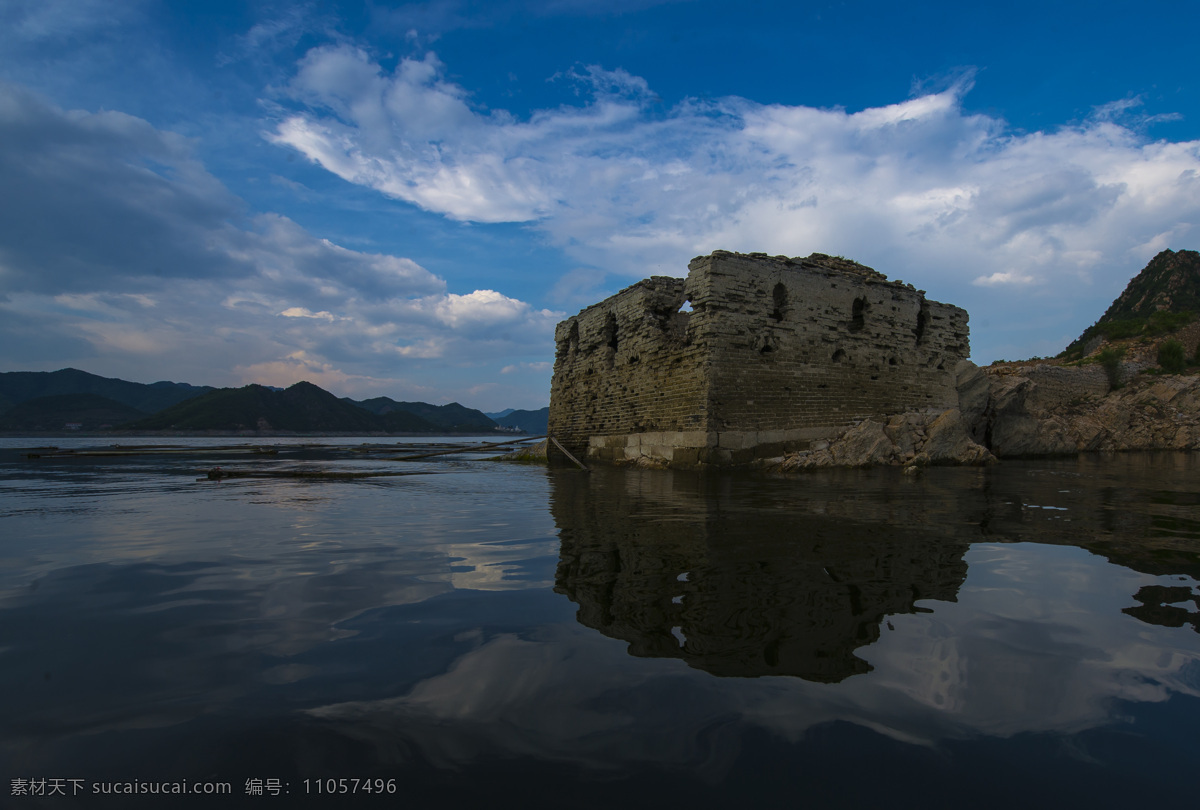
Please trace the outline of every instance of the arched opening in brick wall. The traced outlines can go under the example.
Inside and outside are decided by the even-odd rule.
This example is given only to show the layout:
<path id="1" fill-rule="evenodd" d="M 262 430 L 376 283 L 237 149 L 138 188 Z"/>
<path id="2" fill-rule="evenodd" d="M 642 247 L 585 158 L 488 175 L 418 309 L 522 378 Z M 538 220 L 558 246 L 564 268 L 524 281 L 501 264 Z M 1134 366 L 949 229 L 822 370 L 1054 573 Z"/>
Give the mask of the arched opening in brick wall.
<path id="1" fill-rule="evenodd" d="M 606 358 L 606 362 L 609 368 L 612 368 L 615 363 L 615 358 L 618 347 L 618 326 L 614 313 L 610 312 L 607 314 L 603 332 L 603 336 Z"/>
<path id="2" fill-rule="evenodd" d="M 867 300 L 863 297 L 854 299 L 852 306 L 851 317 L 849 328 L 850 332 L 857 332 L 862 330 L 865 325 L 865 313 L 868 307 Z"/>
<path id="3" fill-rule="evenodd" d="M 842 363 L 847 362 L 847 354 L 844 349 L 839 348 L 832 354 L 832 361 L 835 363 Z"/>
<path id="4" fill-rule="evenodd" d="M 914 329 L 914 333 L 916 338 L 916 344 L 920 345 L 924 337 L 929 321 L 929 313 L 927 304 L 923 300 L 920 309 L 918 313 L 916 325 Z"/>
<path id="5" fill-rule="evenodd" d="M 788 295 L 787 290 L 784 284 L 782 282 L 775 284 L 772 294 L 773 310 L 771 314 L 771 318 L 778 323 L 783 321 L 786 316 L 788 304 Z"/>

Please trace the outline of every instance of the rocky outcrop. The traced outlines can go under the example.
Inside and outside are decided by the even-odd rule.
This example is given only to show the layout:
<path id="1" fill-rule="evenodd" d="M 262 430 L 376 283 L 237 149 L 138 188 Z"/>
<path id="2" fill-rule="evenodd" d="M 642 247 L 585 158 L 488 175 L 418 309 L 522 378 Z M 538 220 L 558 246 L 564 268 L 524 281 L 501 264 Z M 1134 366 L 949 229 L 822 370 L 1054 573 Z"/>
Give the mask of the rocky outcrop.
<path id="1" fill-rule="evenodd" d="M 1144 364 L 1125 364 L 1121 377 L 1129 382 L 1120 389 L 1110 390 L 1107 376 L 1098 365 L 1071 367 L 1049 364 L 979 368 L 965 361 L 955 369 L 961 408 L 937 413 L 904 413 L 882 420 L 865 420 L 829 442 L 815 442 L 811 449 L 766 461 L 767 468 L 786 471 L 838 466 L 852 467 L 890 465 L 918 468 L 942 464 L 972 465 L 989 464 L 1000 458 L 1065 455 L 1095 451 L 1200 450 L 1200 376 L 1144 374 Z"/>
<path id="2" fill-rule="evenodd" d="M 548 444 L 546 439 L 532 445 L 525 445 L 505 454 L 495 457 L 493 460 L 510 461 L 533 464 L 548 464 Z"/>
<path id="3" fill-rule="evenodd" d="M 959 400 L 959 409 L 970 433 L 972 439 L 981 445 L 985 439 L 983 428 L 983 417 L 987 409 L 990 393 L 990 385 L 988 377 L 979 367 L 967 360 L 963 360 L 956 365 L 954 370 Z"/>
<path id="4" fill-rule="evenodd" d="M 1040 454 L 1047 455 L 1071 452 L 1074 448 L 1064 437 L 1061 424 L 1030 411 L 1036 384 L 1024 376 L 993 379 L 990 389 L 988 404 L 983 416 L 975 425 L 975 431 L 983 433 L 986 445 L 998 456 L 1005 457 Z"/>
<path id="5" fill-rule="evenodd" d="M 1120 389 L 1110 391 L 1107 380 L 1099 366 L 1067 367 L 1046 364 L 1021 367 L 1005 367 L 980 370 L 988 383 L 987 406 L 969 421 L 972 436 L 979 436 L 996 457 L 1066 455 L 1091 451 L 1174 450 L 1200 449 L 1200 376 L 1138 374 L 1138 367 L 1123 368 L 1122 378 L 1130 382 Z M 971 381 L 971 397 L 977 396 L 978 376 L 966 369 L 959 379 Z"/>
<path id="6" fill-rule="evenodd" d="M 774 469 L 786 471 L 836 466 L 849 467 L 896 465 L 918 468 L 930 465 L 981 465 L 994 462 L 994 455 L 973 439 L 967 422 L 957 408 L 939 413 L 906 413 L 893 416 L 886 423 L 869 420 L 864 421 L 830 442 L 822 443 L 810 450 L 791 454 L 780 459 L 773 459 L 768 465 Z"/>

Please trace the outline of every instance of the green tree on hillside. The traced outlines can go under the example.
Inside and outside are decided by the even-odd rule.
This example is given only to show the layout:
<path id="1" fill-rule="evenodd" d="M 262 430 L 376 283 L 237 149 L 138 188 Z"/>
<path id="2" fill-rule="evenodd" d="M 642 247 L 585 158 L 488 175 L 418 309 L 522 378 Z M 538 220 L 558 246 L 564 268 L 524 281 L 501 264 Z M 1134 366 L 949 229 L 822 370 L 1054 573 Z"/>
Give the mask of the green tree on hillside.
<path id="1" fill-rule="evenodd" d="M 1186 359 L 1184 347 L 1177 340 L 1171 339 L 1163 342 L 1158 348 L 1157 357 L 1158 364 L 1166 373 L 1175 374 L 1182 373 L 1186 368 Z"/>

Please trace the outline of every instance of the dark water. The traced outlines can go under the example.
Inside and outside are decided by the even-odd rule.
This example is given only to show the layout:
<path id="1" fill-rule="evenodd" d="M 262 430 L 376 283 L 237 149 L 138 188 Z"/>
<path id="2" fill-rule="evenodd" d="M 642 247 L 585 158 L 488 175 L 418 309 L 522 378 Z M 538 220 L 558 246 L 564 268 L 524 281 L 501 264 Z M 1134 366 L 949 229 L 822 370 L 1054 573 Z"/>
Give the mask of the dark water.
<path id="1" fill-rule="evenodd" d="M 1200 460 L 1182 454 L 1007 463 L 988 470 L 933 469 L 914 481 L 893 470 L 837 471 L 786 478 L 599 469 L 591 473 L 498 464 L 463 455 L 406 463 L 420 475 L 350 480 L 195 479 L 211 463 L 279 469 L 390 470 L 397 462 L 306 455 L 263 460 L 152 456 L 26 460 L 4 440 L 0 466 L 0 807 L 767 807 L 1122 807 L 1137 803 L 1196 804 L 1200 750 Z M 226 796 L 103 795 L 109 783 L 226 783 Z"/>

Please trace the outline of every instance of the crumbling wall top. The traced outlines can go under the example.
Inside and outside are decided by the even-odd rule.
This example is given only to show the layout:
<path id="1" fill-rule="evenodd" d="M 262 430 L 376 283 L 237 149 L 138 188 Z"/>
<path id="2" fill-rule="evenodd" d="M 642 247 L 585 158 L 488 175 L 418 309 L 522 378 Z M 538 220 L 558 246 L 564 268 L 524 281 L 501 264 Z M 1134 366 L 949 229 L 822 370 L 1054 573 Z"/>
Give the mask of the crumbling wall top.
<path id="1" fill-rule="evenodd" d="M 886 275 L 870 267 L 848 258 L 815 252 L 806 257 L 789 257 L 781 255 L 772 256 L 761 252 L 741 253 L 715 249 L 711 254 L 695 257 L 689 265 L 711 258 L 724 257 L 740 258 L 762 264 L 775 263 L 784 268 L 833 271 L 837 273 L 857 276 L 861 281 L 891 284 L 911 290 L 916 290 L 915 286 L 900 280 L 889 280 Z M 918 290 L 918 294 L 924 294 L 925 290 Z"/>

